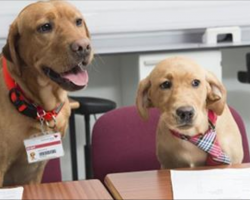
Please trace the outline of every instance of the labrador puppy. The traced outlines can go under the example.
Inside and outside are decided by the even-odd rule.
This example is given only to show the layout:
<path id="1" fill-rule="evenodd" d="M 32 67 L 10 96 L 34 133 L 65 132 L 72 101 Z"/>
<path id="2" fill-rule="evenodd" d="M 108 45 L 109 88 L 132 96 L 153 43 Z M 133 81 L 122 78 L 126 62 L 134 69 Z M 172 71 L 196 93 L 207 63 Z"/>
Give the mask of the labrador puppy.
<path id="1" fill-rule="evenodd" d="M 24 140 L 28 139 L 38 134 L 41 134 L 41 121 L 43 121 L 45 131 L 59 131 L 63 137 L 67 127 L 70 111 L 70 106 L 66 91 L 74 91 L 84 88 L 88 82 L 88 75 L 85 67 L 90 63 L 93 56 L 90 41 L 90 35 L 82 15 L 74 6 L 64 1 L 47 1 L 32 4 L 23 9 L 11 25 L 9 31 L 7 42 L 3 49 L 0 59 L 0 112 L 1 116 L 0 121 L 0 187 L 4 186 L 37 183 L 41 181 L 46 162 L 41 162 L 28 164 L 24 144 Z"/>
<path id="2" fill-rule="evenodd" d="M 237 126 L 226 103 L 226 91 L 223 85 L 212 73 L 207 71 L 190 59 L 182 57 L 174 57 L 161 61 L 146 78 L 140 82 L 138 90 L 136 102 L 139 113 L 143 119 L 148 119 L 148 109 L 152 107 L 158 108 L 161 113 L 157 129 L 157 156 L 162 168 L 167 168 L 192 167 L 207 165 L 232 164 L 241 163 L 243 158 L 243 151 L 241 135 Z"/>

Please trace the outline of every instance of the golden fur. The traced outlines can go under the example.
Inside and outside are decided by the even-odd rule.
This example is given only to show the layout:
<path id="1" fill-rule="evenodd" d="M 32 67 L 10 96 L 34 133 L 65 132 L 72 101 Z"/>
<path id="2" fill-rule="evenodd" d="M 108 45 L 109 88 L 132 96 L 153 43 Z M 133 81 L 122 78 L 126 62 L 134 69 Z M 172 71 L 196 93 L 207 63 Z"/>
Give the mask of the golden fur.
<path id="1" fill-rule="evenodd" d="M 153 70 L 150 75 L 140 82 L 138 90 L 136 102 L 139 113 L 144 119 L 148 119 L 148 108 L 155 107 L 159 109 L 161 114 L 157 130 L 157 156 L 162 168 L 192 167 L 205 165 L 207 154 L 191 143 L 180 139 L 172 135 L 169 130 L 175 130 L 181 133 L 189 136 L 193 136 L 199 133 L 204 133 L 208 128 L 208 109 L 213 110 L 218 116 L 216 125 L 216 129 L 218 140 L 223 150 L 231 159 L 233 163 L 241 163 L 243 158 L 243 151 L 241 135 L 228 107 L 226 103 L 226 91 L 223 85 L 212 73 L 207 71 L 191 60 L 181 57 L 173 57 L 160 62 Z M 177 119 L 177 108 L 191 106 L 194 110 L 194 114 L 192 124 L 186 127 L 181 127 L 181 123 Z M 172 83 L 171 87 L 163 90 L 160 85 L 167 81 Z M 201 84 L 197 87 L 192 87 L 193 80 L 199 80 Z"/>
<path id="2" fill-rule="evenodd" d="M 38 2 L 25 7 L 11 25 L 9 32 L 7 43 L 3 49 L 3 54 L 7 59 L 8 70 L 14 80 L 20 85 L 26 96 L 37 104 L 42 106 L 46 110 L 53 110 L 59 103 L 64 102 L 63 108 L 57 117 L 56 129 L 64 136 L 67 126 L 70 113 L 70 106 L 66 90 L 59 84 L 49 78 L 43 71 L 42 67 L 46 66 L 53 70 L 59 74 L 70 70 L 81 62 L 87 65 L 91 60 L 93 56 L 92 52 L 83 59 L 70 49 L 70 45 L 76 41 L 80 41 L 87 44 L 90 40 L 90 36 L 84 20 L 80 24 L 76 25 L 75 19 L 83 19 L 82 15 L 75 7 L 68 3 L 63 1 L 50 1 L 48 2 Z M 1 116 L 0 123 L 0 186 L 39 183 L 41 180 L 46 162 L 42 162 L 31 164 L 27 164 L 26 154 L 23 141 L 33 135 L 41 132 L 39 121 L 23 115 L 17 112 L 15 107 L 11 103 L 8 96 L 9 92 L 4 81 L 2 70 L 2 55 L 0 61 L 0 112 Z M 53 28 L 51 31 L 43 32 L 40 27 L 47 23 L 51 23 Z M 70 85 L 67 90 L 75 90 L 80 88 Z"/>

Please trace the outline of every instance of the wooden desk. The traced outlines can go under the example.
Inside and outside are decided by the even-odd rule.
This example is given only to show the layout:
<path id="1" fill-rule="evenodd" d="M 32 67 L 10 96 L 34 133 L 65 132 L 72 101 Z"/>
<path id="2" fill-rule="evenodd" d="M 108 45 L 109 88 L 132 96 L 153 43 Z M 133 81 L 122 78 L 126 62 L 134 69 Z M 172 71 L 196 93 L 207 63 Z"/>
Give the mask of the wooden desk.
<path id="1" fill-rule="evenodd" d="M 110 174 L 105 177 L 105 183 L 115 199 L 173 199 L 172 187 L 171 183 L 170 174 L 170 170 L 158 170 L 154 171 L 136 172 L 126 173 Z M 250 162 L 249 164 L 245 164 L 229 166 L 219 166 L 215 168 L 250 168 Z M 211 167 L 202 167 L 198 168 L 192 168 L 198 170 L 211 169 Z M 184 169 L 187 170 L 192 170 L 190 169 Z"/>
<path id="2" fill-rule="evenodd" d="M 90 180 L 86 181 L 64 182 L 46 184 L 30 185 L 28 185 L 24 186 L 24 190 L 23 199 L 112 199 L 112 198 L 108 192 L 99 180 Z"/>

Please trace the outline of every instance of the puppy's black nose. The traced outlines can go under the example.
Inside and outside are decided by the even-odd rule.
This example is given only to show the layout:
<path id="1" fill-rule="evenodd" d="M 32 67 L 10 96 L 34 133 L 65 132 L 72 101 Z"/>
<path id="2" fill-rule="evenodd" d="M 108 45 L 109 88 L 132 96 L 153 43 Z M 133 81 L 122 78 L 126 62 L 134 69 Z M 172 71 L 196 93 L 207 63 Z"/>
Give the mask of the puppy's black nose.
<path id="1" fill-rule="evenodd" d="M 189 106 L 181 106 L 183 107 L 179 107 L 176 111 L 177 116 L 181 119 L 180 120 L 185 122 L 189 121 L 193 118 L 194 114 L 194 112 L 195 112 L 193 107 Z"/>
<path id="2" fill-rule="evenodd" d="M 77 40 L 71 43 L 70 46 L 71 51 L 76 54 L 80 57 L 85 57 L 90 55 L 91 51 L 91 47 L 90 40 L 86 39 L 79 39 L 81 40 Z"/>

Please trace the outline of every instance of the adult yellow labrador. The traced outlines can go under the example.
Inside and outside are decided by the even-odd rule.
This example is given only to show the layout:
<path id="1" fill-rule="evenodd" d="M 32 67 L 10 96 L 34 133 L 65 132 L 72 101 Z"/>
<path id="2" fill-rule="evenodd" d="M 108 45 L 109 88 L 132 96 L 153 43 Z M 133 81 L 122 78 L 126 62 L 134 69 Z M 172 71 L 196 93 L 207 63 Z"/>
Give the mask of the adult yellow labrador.
<path id="1" fill-rule="evenodd" d="M 148 116 L 148 109 L 151 107 L 157 107 L 161 112 L 157 130 L 157 156 L 162 168 L 195 167 L 205 165 L 212 165 L 241 163 L 243 158 L 243 151 L 241 135 L 226 103 L 226 91 L 223 85 L 212 73 L 207 71 L 191 60 L 181 57 L 173 57 L 160 62 L 153 70 L 150 75 L 140 82 L 136 100 L 138 111 L 145 120 Z"/>
<path id="2" fill-rule="evenodd" d="M 38 2 L 25 7 L 11 25 L 7 41 L 0 58 L 0 152 L 0 186 L 39 183 L 41 179 L 46 162 L 41 162 L 33 164 L 28 164 L 24 145 L 23 141 L 33 136 L 34 134 L 41 133 L 40 121 L 44 120 L 46 130 L 60 131 L 63 136 L 67 127 L 68 119 L 70 112 L 70 106 L 66 91 L 72 91 L 84 88 L 87 84 L 88 78 L 86 67 L 90 62 L 93 56 L 90 40 L 90 36 L 82 15 L 73 5 L 63 1 L 49 1 L 47 2 Z"/>

